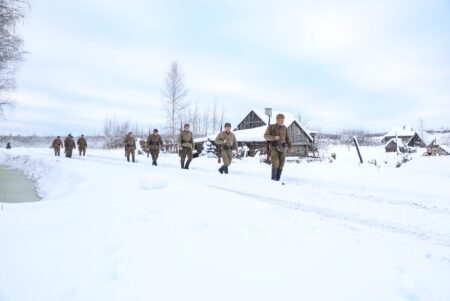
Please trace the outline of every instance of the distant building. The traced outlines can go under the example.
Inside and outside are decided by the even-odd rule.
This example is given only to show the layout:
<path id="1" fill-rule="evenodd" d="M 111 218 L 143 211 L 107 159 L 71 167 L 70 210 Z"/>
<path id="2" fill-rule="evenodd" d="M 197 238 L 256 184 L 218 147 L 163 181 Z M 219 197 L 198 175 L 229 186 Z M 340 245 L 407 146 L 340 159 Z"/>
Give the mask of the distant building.
<path id="1" fill-rule="evenodd" d="M 408 147 L 403 143 L 402 139 L 399 138 L 398 141 L 396 138 L 392 138 L 386 143 L 385 148 L 386 152 L 397 152 L 397 148 L 399 152 L 404 153 L 408 152 Z M 398 142 L 398 148 L 397 145 L 397 140 Z"/>
<path id="2" fill-rule="evenodd" d="M 269 117 L 264 112 L 264 110 L 251 110 L 237 126 L 233 131 L 238 141 L 238 145 L 241 146 L 247 145 L 248 149 L 248 153 L 251 157 L 257 152 L 264 153 L 266 141 L 264 139 L 264 134 L 267 128 L 269 121 Z M 294 118 L 292 114 L 285 112 L 279 112 L 273 111 L 270 117 L 270 124 L 274 124 L 276 121 L 276 115 L 281 113 L 285 115 L 285 120 L 284 124 L 288 129 L 288 133 L 293 145 L 292 150 L 288 155 L 291 156 L 301 156 L 301 157 L 317 155 L 317 148 L 314 140 L 314 136 L 302 127 L 298 121 Z M 208 138 L 213 142 L 217 133 L 208 137 L 206 137 L 195 139 L 196 144 L 204 143 Z"/>
<path id="3" fill-rule="evenodd" d="M 416 131 L 411 127 L 404 126 L 402 127 L 394 127 L 386 134 L 382 140 L 383 143 L 386 143 L 386 147 L 390 143 L 390 146 L 392 146 L 391 140 L 393 139 L 397 139 L 401 140 L 403 145 L 407 147 L 425 147 L 426 145 L 425 144 Z"/>
<path id="4" fill-rule="evenodd" d="M 422 155 L 427 156 L 435 156 L 437 155 L 442 156 L 446 156 L 450 155 L 450 152 L 441 146 L 437 144 L 436 139 L 434 139 L 427 147 L 427 149 L 425 153 Z"/>

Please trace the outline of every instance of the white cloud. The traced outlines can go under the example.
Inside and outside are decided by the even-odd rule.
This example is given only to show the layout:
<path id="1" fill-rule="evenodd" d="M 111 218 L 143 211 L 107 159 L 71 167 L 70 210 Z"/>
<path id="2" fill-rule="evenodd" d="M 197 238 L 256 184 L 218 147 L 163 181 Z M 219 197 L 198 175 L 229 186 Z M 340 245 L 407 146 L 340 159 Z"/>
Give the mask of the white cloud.
<path id="1" fill-rule="evenodd" d="M 393 118 L 416 118 L 418 112 L 441 123 L 446 119 L 441 107 L 449 103 L 450 89 L 447 84 L 450 79 L 450 70 L 447 59 L 449 47 L 439 33 L 432 35 L 418 35 L 408 25 L 422 22 L 417 17 L 432 7 L 441 5 L 439 1 L 379 1 L 370 3 L 357 1 L 290 1 L 282 0 L 275 5 L 272 1 L 222 2 L 223 11 L 230 14 L 219 30 L 210 36 L 213 41 L 199 41 L 195 31 L 188 22 L 180 30 L 169 30 L 180 25 L 172 10 L 174 3 L 137 1 L 130 5 L 121 0 L 84 0 L 80 2 L 55 5 L 59 12 L 46 11 L 45 2 L 37 3 L 36 14 L 25 31 L 26 48 L 30 53 L 19 74 L 19 90 L 17 95 L 22 103 L 13 118 L 20 118 L 19 110 L 40 110 L 44 119 L 52 119 L 52 114 L 86 123 L 86 127 L 98 129 L 106 114 L 147 124 L 162 124 L 165 116 L 162 108 L 160 87 L 172 59 L 178 59 L 186 74 L 186 84 L 190 91 L 188 99 L 205 104 L 215 101 L 224 103 L 228 118 L 238 121 L 249 109 L 269 106 L 301 113 L 315 126 L 327 129 L 358 126 L 389 127 L 380 122 L 393 123 Z M 374 103 L 364 103 L 379 96 L 387 98 L 376 105 L 385 106 L 383 117 L 370 111 Z M 301 67 L 308 63 L 317 77 L 306 83 L 296 79 L 296 75 L 307 76 Z M 208 46 L 220 43 L 222 38 L 230 44 L 230 54 Z M 207 25 L 208 12 L 193 10 L 189 12 L 191 18 L 204 18 Z M 189 44 L 181 45 L 170 41 L 180 39 L 179 33 L 193 34 L 192 40 L 182 38 Z M 389 99 L 408 104 L 408 108 L 387 104 Z M 293 65 L 279 67 L 271 61 L 284 61 Z M 85 23 L 86 19 L 92 27 L 92 33 Z"/>

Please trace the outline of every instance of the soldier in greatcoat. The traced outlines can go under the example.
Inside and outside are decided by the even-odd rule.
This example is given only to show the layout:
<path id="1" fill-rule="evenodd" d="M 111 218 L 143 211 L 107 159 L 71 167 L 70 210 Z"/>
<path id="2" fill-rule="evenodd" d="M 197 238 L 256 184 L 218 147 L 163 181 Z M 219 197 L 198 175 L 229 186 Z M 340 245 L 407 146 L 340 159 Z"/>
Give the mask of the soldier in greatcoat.
<path id="1" fill-rule="evenodd" d="M 192 161 L 193 155 L 193 150 L 194 146 L 193 135 L 191 131 L 189 129 L 189 124 L 184 124 L 183 129 L 180 133 L 178 139 L 178 147 L 180 151 L 180 153 L 181 161 L 180 159 L 182 169 L 189 169 L 190 162 Z M 187 156 L 187 161 L 185 161 Z"/>
<path id="2" fill-rule="evenodd" d="M 223 165 L 220 167 L 219 171 L 222 175 L 223 173 L 228 174 L 228 168 L 231 163 L 233 154 L 232 153 L 233 150 L 237 150 L 237 141 L 235 136 L 233 132 L 231 132 L 231 124 L 226 122 L 224 126 L 225 130 L 218 134 L 214 142 L 220 147 L 220 154 L 219 154 L 222 158 Z"/>
<path id="3" fill-rule="evenodd" d="M 54 151 L 55 155 L 56 156 L 60 156 L 60 149 L 63 148 L 63 142 L 60 137 L 61 136 L 57 136 L 53 141 L 52 143 L 52 147 Z"/>
<path id="4" fill-rule="evenodd" d="M 86 139 L 83 134 L 82 134 L 80 138 L 77 141 L 77 143 L 80 157 L 81 155 L 85 156 L 86 153 L 87 143 Z"/>
<path id="5" fill-rule="evenodd" d="M 269 125 L 264 135 L 265 140 L 269 141 L 270 147 L 270 156 L 272 164 L 272 172 L 271 179 L 275 181 L 279 181 L 281 176 L 285 161 L 285 157 L 286 147 L 288 147 L 288 151 L 291 152 L 292 144 L 290 138 L 288 134 L 288 130 L 284 123 L 285 116 L 282 114 L 278 114 L 276 117 L 276 124 Z"/>
<path id="6" fill-rule="evenodd" d="M 75 142 L 72 135 L 69 133 L 67 137 L 65 138 L 64 143 L 66 157 L 71 158 L 72 156 L 73 149 L 77 148 L 76 147 Z"/>
<path id="7" fill-rule="evenodd" d="M 132 158 L 132 162 L 135 162 L 135 155 L 136 145 L 136 141 L 132 133 L 133 132 L 129 132 L 125 138 L 124 140 L 125 148 L 125 152 L 127 159 L 128 162 L 130 162 L 130 154 Z"/>
<path id="8" fill-rule="evenodd" d="M 152 165 L 157 166 L 157 161 L 159 154 L 160 150 L 164 145 L 164 143 L 161 136 L 159 135 L 158 130 L 159 129 L 154 129 L 152 134 L 149 134 L 147 138 L 146 145 L 150 154 L 151 154 L 152 158 Z"/>

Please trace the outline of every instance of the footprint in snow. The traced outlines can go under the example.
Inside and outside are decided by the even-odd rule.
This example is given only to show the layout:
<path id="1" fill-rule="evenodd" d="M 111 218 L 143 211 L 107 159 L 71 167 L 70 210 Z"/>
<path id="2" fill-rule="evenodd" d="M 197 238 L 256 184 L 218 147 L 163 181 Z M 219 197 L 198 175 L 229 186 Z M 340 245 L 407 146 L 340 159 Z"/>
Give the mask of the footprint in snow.
<path id="1" fill-rule="evenodd" d="M 167 182 L 161 180 L 155 179 L 142 178 L 139 183 L 139 187 L 142 189 L 147 190 L 152 190 L 163 189 L 163 188 L 167 187 Z"/>

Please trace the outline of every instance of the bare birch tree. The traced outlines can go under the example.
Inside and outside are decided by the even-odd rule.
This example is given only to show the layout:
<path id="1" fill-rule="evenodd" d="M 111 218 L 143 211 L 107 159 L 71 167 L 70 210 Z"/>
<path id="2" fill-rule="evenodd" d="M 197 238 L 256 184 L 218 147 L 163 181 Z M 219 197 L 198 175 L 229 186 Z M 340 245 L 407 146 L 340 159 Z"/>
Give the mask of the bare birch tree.
<path id="1" fill-rule="evenodd" d="M 164 103 L 164 107 L 166 114 L 169 137 L 172 141 L 176 141 L 176 133 L 181 120 L 181 116 L 183 112 L 189 105 L 187 99 L 186 101 L 186 96 L 188 92 L 184 82 L 185 78 L 183 73 L 177 61 L 173 61 L 164 79 L 164 85 L 162 91 Z"/>
<path id="2" fill-rule="evenodd" d="M 216 100 L 214 100 L 212 112 L 212 133 L 214 133 L 216 132 L 216 128 L 218 123 L 217 110 L 217 104 Z M 220 129 L 220 126 L 219 127 Z"/>
<path id="3" fill-rule="evenodd" d="M 208 104 L 207 108 L 204 108 L 203 112 L 202 123 L 202 127 L 203 131 L 202 135 L 205 136 L 207 136 L 209 132 L 210 124 L 210 107 Z"/>
<path id="4" fill-rule="evenodd" d="M 224 119 L 225 111 L 223 103 L 222 102 L 221 115 L 220 114 L 219 128 L 221 129 L 224 123 Z"/>
<path id="5" fill-rule="evenodd" d="M 16 28 L 19 22 L 25 18 L 25 11 L 28 6 L 27 0 L 0 0 L 0 117 L 4 117 L 4 109 L 12 104 L 8 97 L 8 92 L 14 88 L 15 84 L 14 74 L 17 63 L 21 61 L 24 53 L 22 49 L 23 41 L 16 33 Z"/>
<path id="6" fill-rule="evenodd" d="M 425 125 L 424 121 L 422 117 L 420 117 L 419 122 L 419 126 L 418 124 L 419 128 L 420 136 L 423 141 L 424 138 L 424 132 L 426 131 L 425 129 Z"/>

